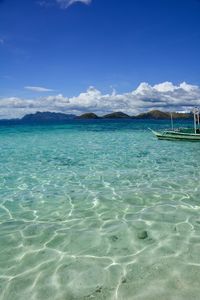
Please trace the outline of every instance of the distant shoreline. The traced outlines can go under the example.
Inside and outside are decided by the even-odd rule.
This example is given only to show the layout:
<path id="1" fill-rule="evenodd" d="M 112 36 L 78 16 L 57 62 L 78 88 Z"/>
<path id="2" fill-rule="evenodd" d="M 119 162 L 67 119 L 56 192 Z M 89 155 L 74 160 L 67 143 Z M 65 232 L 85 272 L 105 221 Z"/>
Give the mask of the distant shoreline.
<path id="1" fill-rule="evenodd" d="M 28 114 L 20 119 L 0 119 L 0 125 L 25 124 L 59 124 L 59 123 L 63 124 L 73 120 L 125 120 L 123 121 L 130 120 L 170 120 L 172 115 L 174 119 L 179 120 L 193 120 L 193 114 L 189 113 L 165 112 L 157 110 L 153 110 L 148 112 L 133 116 L 131 116 L 122 112 L 114 112 L 103 116 L 99 116 L 93 113 L 86 113 L 79 116 L 71 114 L 60 113 L 52 112 L 37 112 L 33 114 Z"/>

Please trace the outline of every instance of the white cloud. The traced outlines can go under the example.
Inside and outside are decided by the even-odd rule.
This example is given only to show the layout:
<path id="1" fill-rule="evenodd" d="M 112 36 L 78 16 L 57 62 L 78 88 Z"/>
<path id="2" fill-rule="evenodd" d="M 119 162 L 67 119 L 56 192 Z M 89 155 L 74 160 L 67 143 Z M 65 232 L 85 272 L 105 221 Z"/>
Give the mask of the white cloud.
<path id="1" fill-rule="evenodd" d="M 91 0 L 39 0 L 38 3 L 40 6 L 49 7 L 56 5 L 58 5 L 60 8 L 65 9 L 74 4 L 78 2 L 82 3 L 86 5 L 88 5 L 93 1 Z"/>
<path id="2" fill-rule="evenodd" d="M 56 0 L 56 1 L 60 6 L 62 8 L 67 8 L 71 5 L 77 2 L 80 2 L 84 4 L 88 5 L 90 4 L 92 0 Z"/>
<path id="3" fill-rule="evenodd" d="M 26 86 L 23 88 L 34 92 L 51 92 L 54 90 L 46 88 L 42 87 L 34 86 Z"/>
<path id="4" fill-rule="evenodd" d="M 4 43 L 4 39 L 2 38 L 0 38 L 0 45 L 3 45 Z"/>
<path id="5" fill-rule="evenodd" d="M 33 113 L 37 111 L 45 111 L 71 113 L 80 114 L 86 112 L 93 112 L 100 115 L 115 111 L 121 111 L 132 115 L 153 109 L 158 109 L 166 111 L 190 111 L 195 106 L 200 106 L 200 87 L 195 85 L 188 84 L 184 82 L 178 85 L 175 85 L 170 82 L 165 82 L 154 85 L 151 85 L 147 83 L 142 83 L 133 91 L 126 93 L 120 94 L 115 91 L 107 94 L 104 94 L 99 90 L 93 87 L 89 87 L 86 91 L 81 93 L 77 96 L 71 97 L 72 98 L 66 97 L 61 94 L 35 98 L 36 99 L 24 99 L 15 97 L 7 98 L 0 98 L 0 118 L 6 118 L 21 117 L 28 113 Z"/>
<path id="6" fill-rule="evenodd" d="M 178 87 L 174 85 L 170 82 L 163 82 L 165 83 L 161 83 L 154 86 L 155 89 L 159 92 L 172 92 L 176 89 L 178 88 Z"/>

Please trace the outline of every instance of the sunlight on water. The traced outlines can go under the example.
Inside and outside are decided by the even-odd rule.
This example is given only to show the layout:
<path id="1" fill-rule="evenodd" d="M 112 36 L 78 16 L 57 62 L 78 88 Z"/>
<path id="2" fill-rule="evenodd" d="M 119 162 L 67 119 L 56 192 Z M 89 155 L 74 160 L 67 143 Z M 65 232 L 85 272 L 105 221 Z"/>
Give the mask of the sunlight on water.
<path id="1" fill-rule="evenodd" d="M 133 122 L 80 123 L 60 126 L 12 127 L 0 127 L 0 241 L 0 300 L 53 299 L 57 300 L 84 299 L 132 299 L 140 300 L 199 299 L 200 263 L 199 257 L 200 249 L 200 184 L 200 143 L 157 141 L 146 128 L 159 125 Z"/>

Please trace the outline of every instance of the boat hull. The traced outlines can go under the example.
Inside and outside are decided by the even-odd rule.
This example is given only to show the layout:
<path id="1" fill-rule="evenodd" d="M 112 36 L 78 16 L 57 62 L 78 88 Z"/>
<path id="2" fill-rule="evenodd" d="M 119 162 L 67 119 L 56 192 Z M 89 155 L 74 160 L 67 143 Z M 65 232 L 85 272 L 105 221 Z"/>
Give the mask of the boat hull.
<path id="1" fill-rule="evenodd" d="M 200 134 L 183 133 L 179 132 L 167 131 L 161 132 L 157 132 L 152 130 L 152 131 L 156 137 L 160 140 L 166 140 L 181 141 L 185 141 L 200 142 Z"/>

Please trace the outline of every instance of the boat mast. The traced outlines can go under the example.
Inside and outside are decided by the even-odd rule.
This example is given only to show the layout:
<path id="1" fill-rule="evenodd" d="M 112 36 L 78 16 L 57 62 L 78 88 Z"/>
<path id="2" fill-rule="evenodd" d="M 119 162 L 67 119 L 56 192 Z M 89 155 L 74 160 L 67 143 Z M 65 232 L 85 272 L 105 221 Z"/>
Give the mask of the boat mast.
<path id="1" fill-rule="evenodd" d="M 195 108 L 193 112 L 194 112 L 194 133 L 197 134 L 197 118 L 196 120 L 197 114 L 197 109 Z M 198 115 L 199 115 L 199 114 L 198 113 Z"/>
<path id="2" fill-rule="evenodd" d="M 172 111 L 171 113 L 171 126 L 172 132 L 174 130 L 173 117 Z"/>

